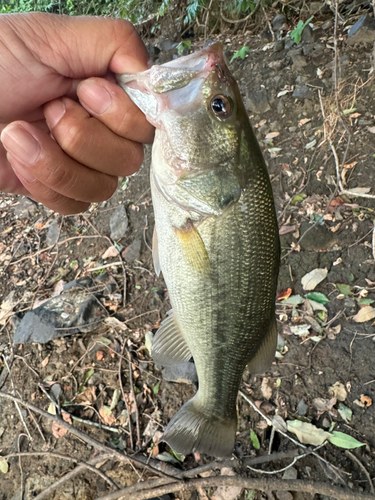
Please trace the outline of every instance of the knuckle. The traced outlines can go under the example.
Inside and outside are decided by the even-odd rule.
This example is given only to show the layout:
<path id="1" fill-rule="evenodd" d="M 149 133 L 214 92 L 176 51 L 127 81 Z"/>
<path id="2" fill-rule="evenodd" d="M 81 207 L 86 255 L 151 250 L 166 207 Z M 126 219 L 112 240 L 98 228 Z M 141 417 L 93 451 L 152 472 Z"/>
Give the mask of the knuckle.
<path id="1" fill-rule="evenodd" d="M 88 142 L 90 137 L 82 126 L 82 124 L 74 120 L 68 120 L 64 125 L 64 131 L 61 132 L 58 140 L 59 144 L 63 150 L 72 156 L 80 155 L 79 154 L 84 143 L 84 141 Z"/>

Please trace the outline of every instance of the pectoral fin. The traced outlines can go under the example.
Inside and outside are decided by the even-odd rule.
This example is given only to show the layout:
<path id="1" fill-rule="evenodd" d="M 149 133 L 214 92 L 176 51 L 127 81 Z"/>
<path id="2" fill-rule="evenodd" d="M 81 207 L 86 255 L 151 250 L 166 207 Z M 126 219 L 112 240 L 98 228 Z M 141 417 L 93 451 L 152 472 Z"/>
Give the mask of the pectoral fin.
<path id="1" fill-rule="evenodd" d="M 156 226 L 155 225 L 153 233 L 152 248 L 152 253 L 154 269 L 157 276 L 159 276 L 161 271 L 159 258 L 158 239 L 156 230 Z"/>
<path id="2" fill-rule="evenodd" d="M 180 331 L 179 326 L 171 309 L 166 316 L 157 332 L 152 344 L 151 354 L 154 361 L 164 366 L 166 366 L 187 361 L 193 356 L 185 340 Z"/>
<path id="3" fill-rule="evenodd" d="M 275 352 L 277 347 L 277 328 L 276 321 L 273 321 L 270 328 L 258 350 L 256 354 L 250 361 L 248 365 L 248 368 L 252 375 L 254 374 L 263 373 L 269 368 L 275 356 Z"/>
<path id="4" fill-rule="evenodd" d="M 189 265 L 195 270 L 203 274 L 209 271 L 210 265 L 208 254 L 204 243 L 199 232 L 190 219 L 188 219 L 185 225 L 180 228 L 174 228 L 177 235 L 185 257 Z"/>

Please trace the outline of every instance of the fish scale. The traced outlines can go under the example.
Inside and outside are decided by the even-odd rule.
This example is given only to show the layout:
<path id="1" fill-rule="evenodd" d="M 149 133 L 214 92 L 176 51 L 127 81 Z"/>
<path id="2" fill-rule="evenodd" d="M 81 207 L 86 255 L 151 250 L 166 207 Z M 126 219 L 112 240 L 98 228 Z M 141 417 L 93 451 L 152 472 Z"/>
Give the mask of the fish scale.
<path id="1" fill-rule="evenodd" d="M 159 364 L 166 365 L 186 360 L 193 356 L 197 371 L 199 387 L 196 395 L 181 408 L 168 424 L 163 439 L 178 453 L 186 454 L 195 450 L 216 456 L 229 456 L 233 448 L 237 426 L 236 400 L 244 369 L 248 363 L 251 373 L 263 372 L 272 361 L 276 347 L 275 299 L 280 252 L 277 223 L 271 185 L 263 158 L 250 124 L 237 87 L 224 62 L 220 45 L 216 44 L 197 53 L 163 65 L 159 76 L 157 67 L 140 74 L 119 76 L 120 83 L 156 127 L 151 170 L 151 190 L 155 215 L 154 261 L 157 272 L 161 270 L 167 286 L 172 308 L 156 334 L 152 348 L 152 356 Z M 158 81 L 158 88 L 153 87 L 152 80 Z M 172 75 L 168 81 L 169 67 Z"/>

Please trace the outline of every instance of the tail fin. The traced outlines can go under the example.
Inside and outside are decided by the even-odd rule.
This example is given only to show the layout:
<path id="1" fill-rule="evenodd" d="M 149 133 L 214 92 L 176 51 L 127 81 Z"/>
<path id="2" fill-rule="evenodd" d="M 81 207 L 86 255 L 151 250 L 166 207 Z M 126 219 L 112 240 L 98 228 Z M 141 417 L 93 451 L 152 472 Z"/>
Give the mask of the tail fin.
<path id="1" fill-rule="evenodd" d="M 163 435 L 163 440 L 177 453 L 186 455 L 194 451 L 198 451 L 211 456 L 220 457 L 226 457 L 231 455 L 234 445 L 237 423 L 235 414 L 232 419 L 213 415 L 209 416 L 205 415 L 204 409 L 198 404 L 197 395 L 187 402 L 176 414 L 169 423 Z"/>

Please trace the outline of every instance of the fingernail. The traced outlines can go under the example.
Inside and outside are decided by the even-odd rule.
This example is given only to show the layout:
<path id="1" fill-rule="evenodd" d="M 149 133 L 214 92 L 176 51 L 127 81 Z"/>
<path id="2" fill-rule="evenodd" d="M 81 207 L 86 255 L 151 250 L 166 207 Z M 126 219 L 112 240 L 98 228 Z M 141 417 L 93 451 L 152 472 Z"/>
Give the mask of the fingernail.
<path id="1" fill-rule="evenodd" d="M 10 125 L 3 130 L 1 134 L 1 140 L 5 148 L 13 157 L 26 165 L 31 166 L 36 162 L 40 155 L 41 151 L 41 147 L 38 141 L 31 135 L 20 125 Z"/>
<path id="2" fill-rule="evenodd" d="M 55 100 L 48 104 L 45 111 L 46 118 L 49 129 L 53 129 L 58 123 L 64 115 L 66 111 L 66 107 L 63 101 L 59 100 Z"/>
<path id="3" fill-rule="evenodd" d="M 91 111 L 96 114 L 103 114 L 110 106 L 112 102 L 112 97 L 110 93 L 103 87 L 92 81 L 85 81 L 80 84 L 80 101 L 83 103 L 87 110 Z"/>
<path id="4" fill-rule="evenodd" d="M 36 179 L 31 173 L 31 172 L 28 168 L 24 166 L 15 158 L 9 153 L 7 153 L 6 157 L 9 162 L 18 178 L 21 183 L 22 183 L 23 178 L 26 182 L 30 183 L 34 182 Z"/>

